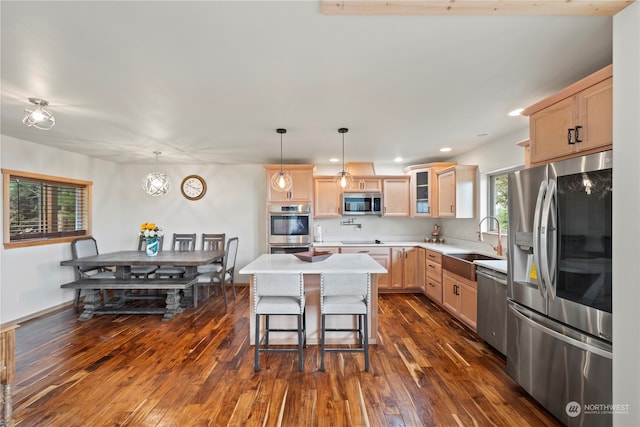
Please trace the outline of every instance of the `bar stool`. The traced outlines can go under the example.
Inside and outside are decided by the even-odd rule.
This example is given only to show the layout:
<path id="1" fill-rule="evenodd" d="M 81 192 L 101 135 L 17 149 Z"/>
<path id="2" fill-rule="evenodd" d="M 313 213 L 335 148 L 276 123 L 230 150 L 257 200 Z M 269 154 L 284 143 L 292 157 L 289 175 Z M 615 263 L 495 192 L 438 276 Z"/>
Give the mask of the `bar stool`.
<path id="1" fill-rule="evenodd" d="M 254 277 L 253 289 L 254 293 L 255 328 L 254 371 L 259 371 L 259 354 L 265 352 L 298 352 L 299 371 L 303 371 L 303 347 L 306 343 L 305 298 L 303 274 L 299 273 L 256 273 Z M 297 332 L 297 349 L 275 348 L 269 348 L 269 336 L 270 332 Z M 297 329 L 270 328 L 270 315 L 280 315 L 297 316 Z M 265 325 L 264 336 L 260 335 L 260 320 L 262 315 L 265 319 Z M 266 346 L 261 348 L 262 341 Z"/>
<path id="2" fill-rule="evenodd" d="M 368 330 L 368 318 L 371 302 L 370 273 L 322 273 L 320 289 L 321 323 L 321 371 L 325 370 L 324 366 L 325 352 L 364 352 L 365 366 L 365 371 L 369 371 Z M 326 332 L 353 332 L 357 333 L 359 348 L 326 348 Z M 357 324 L 356 328 L 326 328 L 326 319 L 327 315 L 338 316 L 354 316 Z"/>

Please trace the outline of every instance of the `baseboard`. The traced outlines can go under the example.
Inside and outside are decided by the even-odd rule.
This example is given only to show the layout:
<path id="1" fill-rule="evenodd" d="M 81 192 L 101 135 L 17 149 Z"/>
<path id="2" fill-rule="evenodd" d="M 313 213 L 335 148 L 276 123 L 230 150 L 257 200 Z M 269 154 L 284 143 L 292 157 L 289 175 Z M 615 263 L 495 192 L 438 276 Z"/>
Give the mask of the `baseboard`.
<path id="1" fill-rule="evenodd" d="M 17 319 L 6 323 L 11 324 L 19 324 L 23 323 L 56 313 L 57 312 L 72 308 L 74 304 L 73 300 L 45 309 Z"/>

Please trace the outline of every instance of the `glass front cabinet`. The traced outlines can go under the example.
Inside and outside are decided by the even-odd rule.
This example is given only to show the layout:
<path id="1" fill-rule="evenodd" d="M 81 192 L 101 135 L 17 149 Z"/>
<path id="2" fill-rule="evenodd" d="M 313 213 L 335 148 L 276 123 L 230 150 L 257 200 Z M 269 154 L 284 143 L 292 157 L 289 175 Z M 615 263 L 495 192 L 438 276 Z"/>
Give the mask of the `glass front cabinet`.
<path id="1" fill-rule="evenodd" d="M 438 195 L 437 188 L 437 179 L 436 172 L 440 170 L 456 164 L 451 162 L 440 162 L 410 166 L 404 169 L 404 173 L 410 173 L 411 191 L 410 197 L 411 201 L 411 217 L 437 217 L 437 199 Z"/>

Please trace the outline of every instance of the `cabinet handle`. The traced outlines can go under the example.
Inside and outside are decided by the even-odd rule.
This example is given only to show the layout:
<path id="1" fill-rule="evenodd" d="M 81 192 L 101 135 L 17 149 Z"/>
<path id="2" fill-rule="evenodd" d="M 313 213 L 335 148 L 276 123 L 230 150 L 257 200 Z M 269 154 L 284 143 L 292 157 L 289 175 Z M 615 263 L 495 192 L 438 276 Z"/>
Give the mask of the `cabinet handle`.
<path id="1" fill-rule="evenodd" d="M 573 128 L 569 128 L 568 131 L 567 136 L 567 140 L 568 144 L 572 145 L 576 143 L 575 142 L 573 139 L 573 133 L 575 129 Z"/>
<path id="2" fill-rule="evenodd" d="M 451 205 L 450 208 L 450 213 L 453 213 L 454 211 L 454 205 Z"/>
<path id="3" fill-rule="evenodd" d="M 582 126 L 576 126 L 575 129 L 575 142 L 578 143 L 583 142 L 580 138 L 580 133 L 579 133 Z"/>

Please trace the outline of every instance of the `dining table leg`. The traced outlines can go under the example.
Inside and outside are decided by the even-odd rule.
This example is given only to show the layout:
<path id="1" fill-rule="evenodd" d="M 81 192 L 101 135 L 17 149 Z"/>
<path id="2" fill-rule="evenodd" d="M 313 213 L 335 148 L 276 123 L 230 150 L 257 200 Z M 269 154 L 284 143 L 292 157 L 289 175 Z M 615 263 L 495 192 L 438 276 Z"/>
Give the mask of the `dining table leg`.
<path id="1" fill-rule="evenodd" d="M 102 298 L 101 291 L 97 289 L 88 289 L 85 297 L 83 311 L 79 317 L 79 321 L 85 321 L 91 319 L 94 315 L 95 311 L 102 307 Z"/>
<path id="2" fill-rule="evenodd" d="M 184 308 L 180 306 L 180 292 L 177 288 L 167 291 L 165 303 L 166 303 L 164 315 L 162 321 L 168 321 L 174 318 L 178 314 L 184 311 Z"/>

